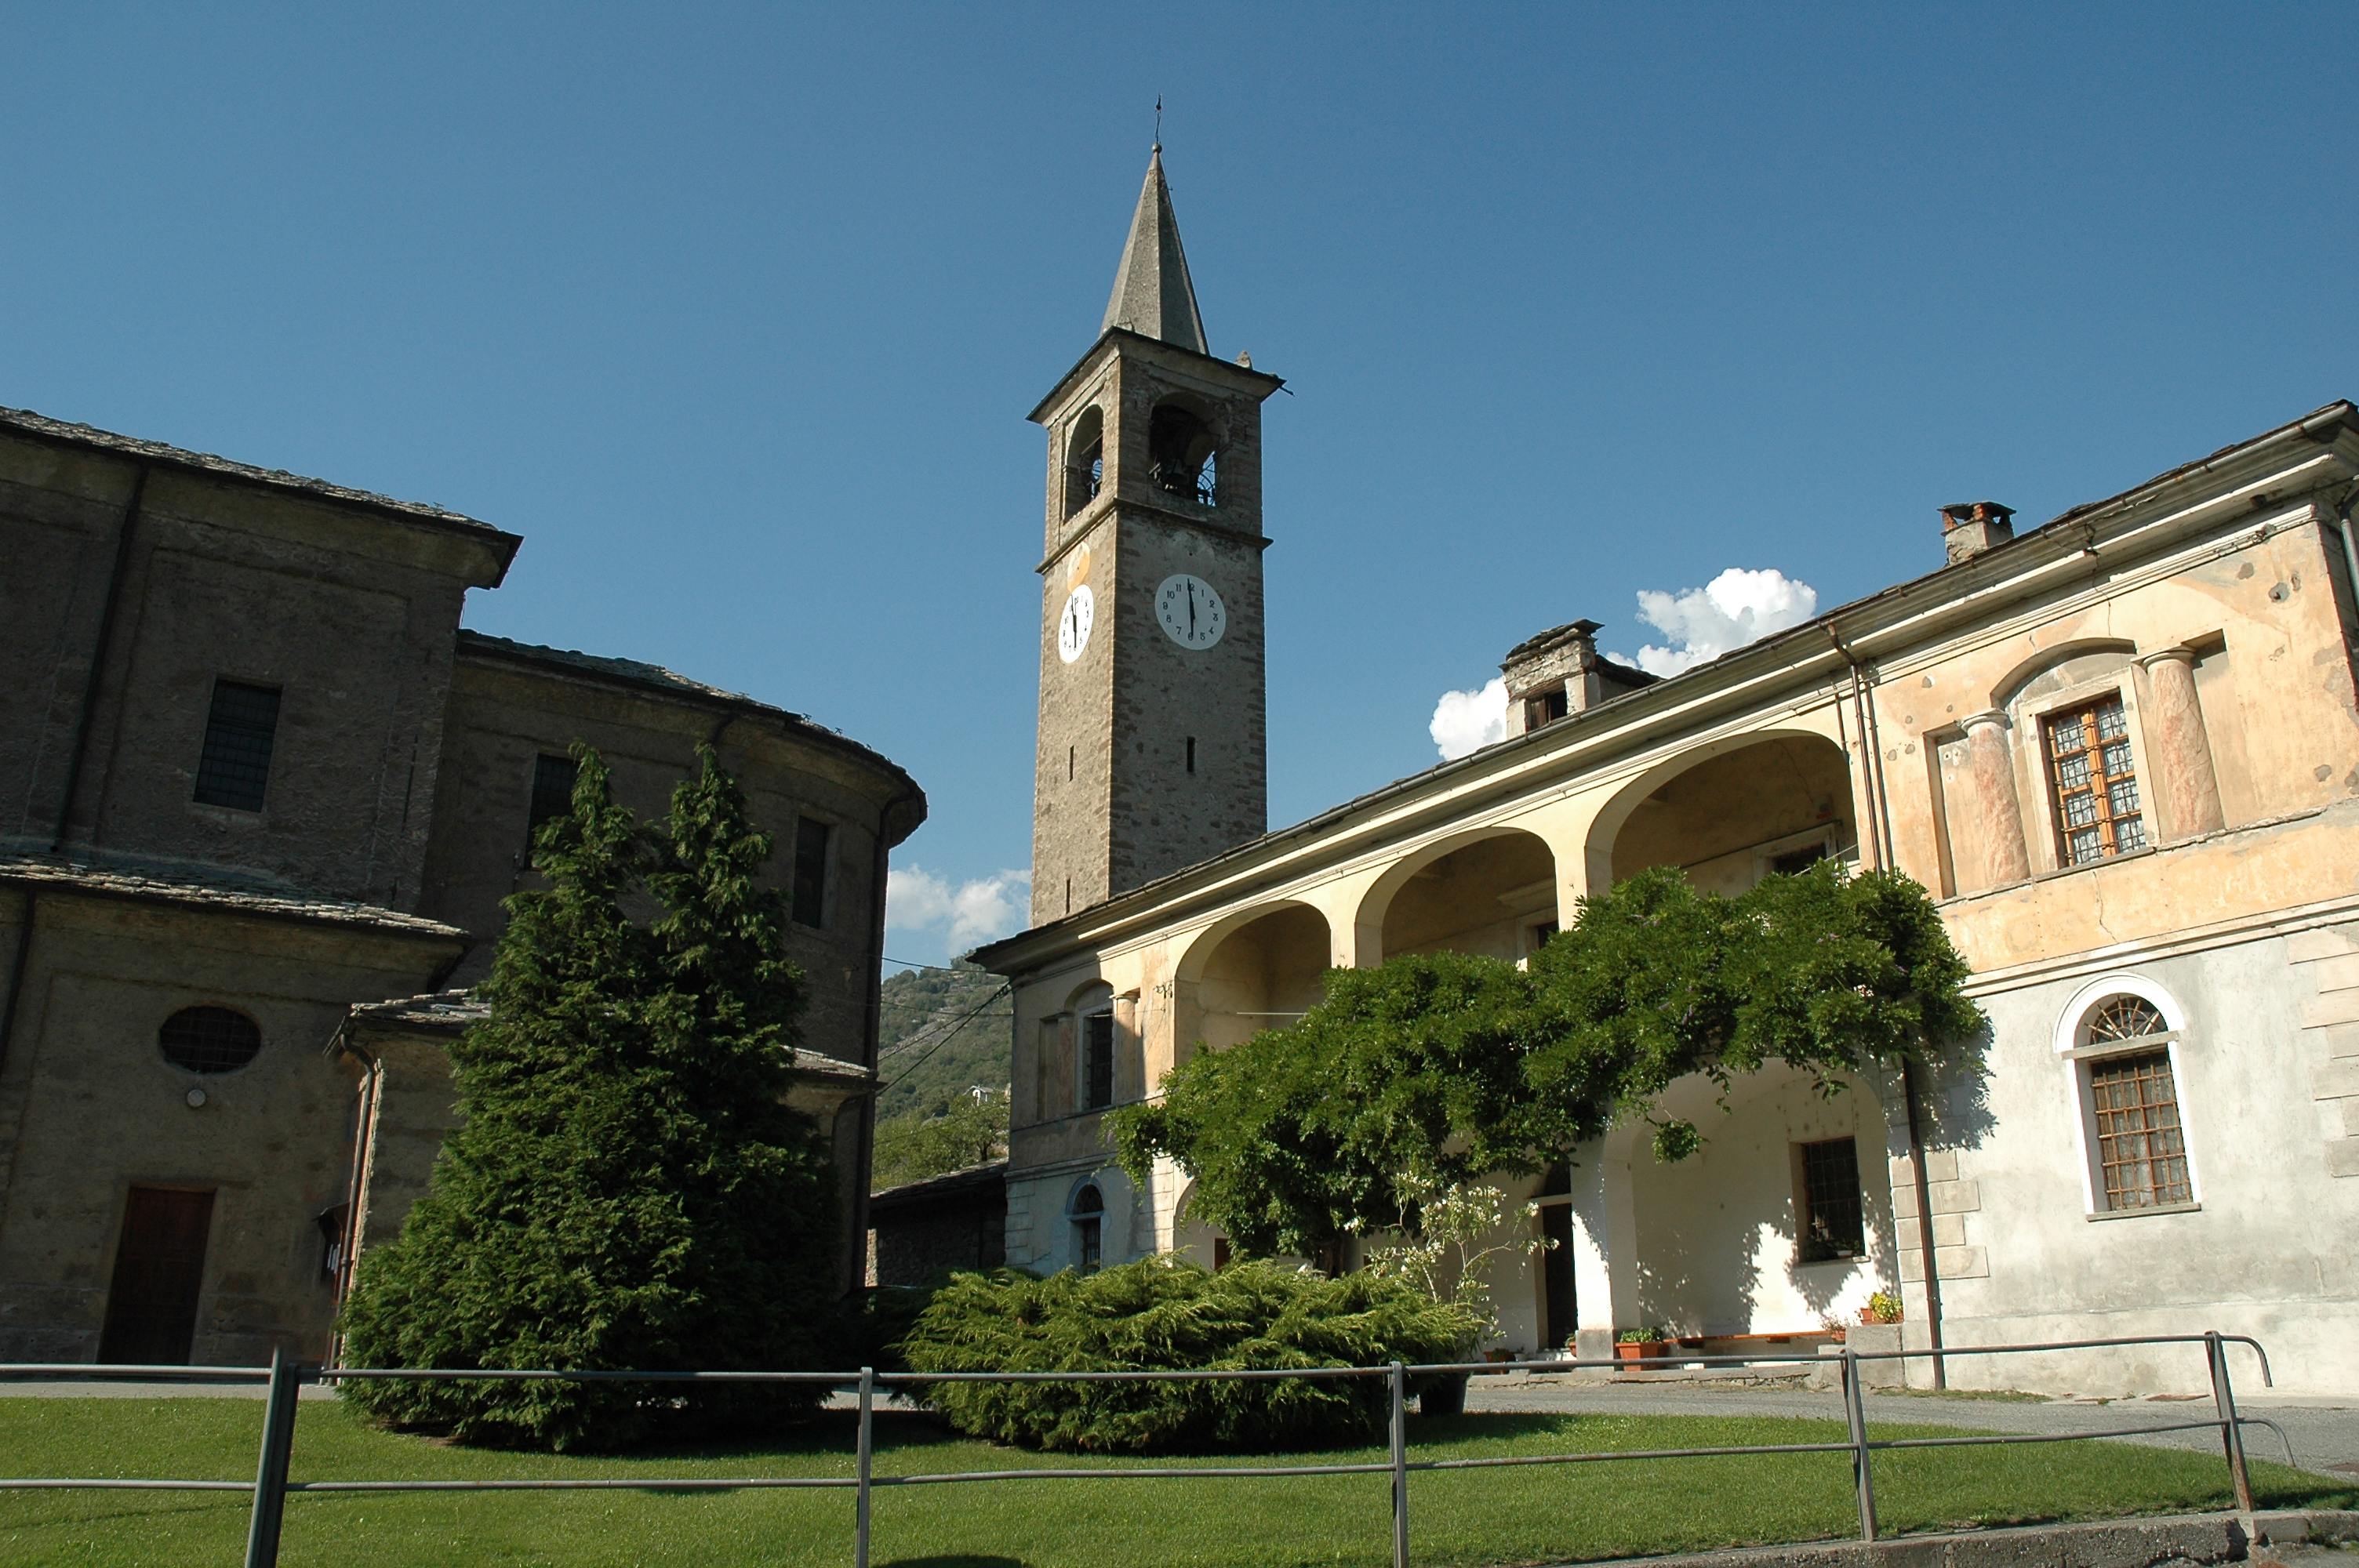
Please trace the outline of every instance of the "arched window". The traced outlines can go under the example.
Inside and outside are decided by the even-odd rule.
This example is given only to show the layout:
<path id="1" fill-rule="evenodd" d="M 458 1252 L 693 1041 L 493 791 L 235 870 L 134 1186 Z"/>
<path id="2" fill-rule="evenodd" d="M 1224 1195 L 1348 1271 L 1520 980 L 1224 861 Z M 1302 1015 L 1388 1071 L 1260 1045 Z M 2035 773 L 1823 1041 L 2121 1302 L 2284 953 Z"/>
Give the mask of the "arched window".
<path id="1" fill-rule="evenodd" d="M 1073 1265 L 1083 1274 L 1093 1274 L 1101 1268 L 1103 1204 L 1102 1193 L 1094 1184 L 1086 1184 L 1077 1190 L 1071 1203 L 1069 1213 L 1073 1230 Z"/>
<path id="2" fill-rule="evenodd" d="M 245 1015 L 217 1006 L 198 1006 L 181 1010 L 166 1020 L 159 1032 L 159 1044 L 164 1056 L 175 1065 L 198 1074 L 222 1074 L 243 1068 L 257 1054 L 262 1042 L 257 1025 Z"/>
<path id="3" fill-rule="evenodd" d="M 1071 517 L 1083 509 L 1101 491 L 1103 480 L 1103 417 L 1100 409 L 1093 406 L 1077 419 L 1067 437 L 1064 515 Z"/>
<path id="4" fill-rule="evenodd" d="M 2093 1212 L 2110 1215 L 2189 1207 L 2197 1202 L 2184 1135 L 2176 1051 L 2183 1037 L 2172 1002 L 2158 989 L 2133 979 L 2118 978 L 2085 989 L 2068 1011 L 2062 1045 L 2075 1076 L 2089 1164 L 2089 1196 Z"/>
<path id="5" fill-rule="evenodd" d="M 1149 479 L 1152 485 L 1169 495 L 1208 507 L 1217 505 L 1216 442 L 1206 422 L 1177 404 L 1166 404 L 1154 409 L 1149 425 Z"/>

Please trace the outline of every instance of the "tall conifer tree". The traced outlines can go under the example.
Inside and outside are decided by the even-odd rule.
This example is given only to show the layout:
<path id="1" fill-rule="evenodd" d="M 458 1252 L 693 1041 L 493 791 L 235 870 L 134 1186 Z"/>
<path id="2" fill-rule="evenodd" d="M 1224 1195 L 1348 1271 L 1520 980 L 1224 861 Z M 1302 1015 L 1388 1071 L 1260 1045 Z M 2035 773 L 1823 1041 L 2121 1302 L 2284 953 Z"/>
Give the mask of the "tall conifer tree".
<path id="1" fill-rule="evenodd" d="M 817 1365 L 835 1287 L 835 1198 L 823 1141 L 812 1121 L 785 1105 L 803 980 L 785 954 L 782 897 L 756 881 L 773 844 L 747 822 L 742 792 L 705 748 L 698 776 L 675 791 L 667 828 L 649 833 L 614 800 L 607 768 L 583 747 L 571 814 L 545 827 L 534 858 L 549 886 L 514 896 L 485 995 L 492 1015 L 451 1049 L 463 1122 L 447 1137 L 430 1185 L 393 1244 L 364 1257 L 344 1319 L 346 1363 L 357 1366 L 594 1369 L 788 1368 Z M 360 1381 L 349 1396 L 383 1419 L 450 1430 L 463 1440 L 568 1449 L 623 1446 L 653 1436 L 710 1433 L 793 1414 L 808 1397 L 767 1385 Z M 663 907 L 651 926 L 631 921 L 624 900 L 643 886 Z"/>

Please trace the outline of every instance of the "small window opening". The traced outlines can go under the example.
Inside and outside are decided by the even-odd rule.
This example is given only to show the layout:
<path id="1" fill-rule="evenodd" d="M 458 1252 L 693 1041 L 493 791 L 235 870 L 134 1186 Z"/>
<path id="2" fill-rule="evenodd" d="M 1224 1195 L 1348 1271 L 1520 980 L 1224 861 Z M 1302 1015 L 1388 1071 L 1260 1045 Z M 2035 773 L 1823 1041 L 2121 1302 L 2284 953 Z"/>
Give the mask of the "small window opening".
<path id="1" fill-rule="evenodd" d="M 233 1072 L 246 1065 L 257 1055 L 262 1041 L 257 1025 L 244 1014 L 218 1006 L 197 1006 L 178 1011 L 164 1022 L 159 1032 L 159 1046 L 165 1057 L 175 1065 L 190 1072 L 208 1075 Z"/>
<path id="2" fill-rule="evenodd" d="M 798 817 L 791 901 L 791 919 L 797 924 L 814 928 L 824 928 L 827 874 L 832 830 L 828 823 L 806 817 Z"/>
<path id="3" fill-rule="evenodd" d="M 1149 426 L 1149 483 L 1166 493 L 1208 507 L 1217 505 L 1216 449 L 1211 431 L 1198 416 L 1177 406 L 1169 404 L 1154 410 Z"/>
<path id="4" fill-rule="evenodd" d="M 1102 1227 L 1103 1202 L 1099 1188 L 1088 1184 L 1076 1195 L 1071 1206 L 1076 1267 L 1082 1274 L 1094 1274 L 1102 1265 Z"/>
<path id="5" fill-rule="evenodd" d="M 1071 783 L 1075 778 L 1077 757 L 1077 747 L 1069 746 L 1068 765 L 1068 779 Z"/>
<path id="6" fill-rule="evenodd" d="M 549 820 L 571 815 L 572 792 L 578 774 L 578 763 L 570 756 L 540 754 L 536 761 L 528 815 L 527 849 L 538 845 L 540 830 Z"/>
<path id="7" fill-rule="evenodd" d="M 1864 1252 L 1863 1201 L 1854 1139 L 1846 1137 L 1801 1144 L 1803 1200 L 1800 1231 L 1799 1261 L 1811 1262 L 1857 1258 Z"/>
<path id="8" fill-rule="evenodd" d="M 1554 920 L 1536 924 L 1527 928 L 1527 951 L 1537 951 L 1559 933 L 1560 924 Z"/>
<path id="9" fill-rule="evenodd" d="M 2117 694 L 2044 719 L 2063 864 L 2079 865 L 2146 848 L 2147 842 L 2123 702 Z"/>
<path id="10" fill-rule="evenodd" d="M 1185 764 L 1187 773 L 1193 774 L 1196 771 L 1196 752 L 1197 744 L 1195 736 L 1186 737 L 1185 748 L 1186 755 Z"/>
<path id="11" fill-rule="evenodd" d="M 1768 870 L 1774 874 L 1797 876 L 1827 857 L 1828 852 L 1824 842 L 1809 845 L 1773 856 L 1769 861 Z"/>
<path id="12" fill-rule="evenodd" d="M 217 679 L 213 690 L 193 797 L 198 803 L 250 812 L 262 811 L 281 698 L 281 690 Z"/>
<path id="13" fill-rule="evenodd" d="M 1526 730 L 1536 729 L 1569 716 L 1569 695 L 1562 687 L 1525 699 Z"/>
<path id="14" fill-rule="evenodd" d="M 1108 1107 L 1114 1102 L 1114 1021 L 1111 1013 L 1102 1012 L 1084 1017 L 1084 1050 L 1085 1110 Z"/>

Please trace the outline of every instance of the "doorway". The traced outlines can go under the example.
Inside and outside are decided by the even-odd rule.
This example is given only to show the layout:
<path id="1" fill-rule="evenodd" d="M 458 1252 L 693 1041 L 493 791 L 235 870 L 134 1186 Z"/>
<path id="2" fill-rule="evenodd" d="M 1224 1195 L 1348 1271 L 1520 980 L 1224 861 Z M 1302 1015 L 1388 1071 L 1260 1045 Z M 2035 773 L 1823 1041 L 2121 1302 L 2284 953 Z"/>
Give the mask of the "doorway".
<path id="1" fill-rule="evenodd" d="M 183 1365 L 189 1363 L 194 1334 L 214 1192 L 135 1186 L 131 1187 L 109 1294 L 98 1360 L 102 1363 L 141 1365 Z"/>

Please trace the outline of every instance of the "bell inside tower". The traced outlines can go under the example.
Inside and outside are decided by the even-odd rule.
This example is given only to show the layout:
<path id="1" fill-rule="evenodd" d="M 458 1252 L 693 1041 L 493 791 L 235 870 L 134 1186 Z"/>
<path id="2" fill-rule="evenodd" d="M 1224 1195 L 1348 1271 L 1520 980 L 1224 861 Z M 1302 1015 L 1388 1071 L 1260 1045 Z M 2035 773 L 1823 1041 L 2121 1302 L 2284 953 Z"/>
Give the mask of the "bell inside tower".
<path id="1" fill-rule="evenodd" d="M 1150 484 L 1161 492 L 1208 507 L 1217 505 L 1217 456 L 1214 437 L 1209 426 L 1193 412 L 1175 403 L 1165 403 L 1153 410 L 1148 435 Z"/>

